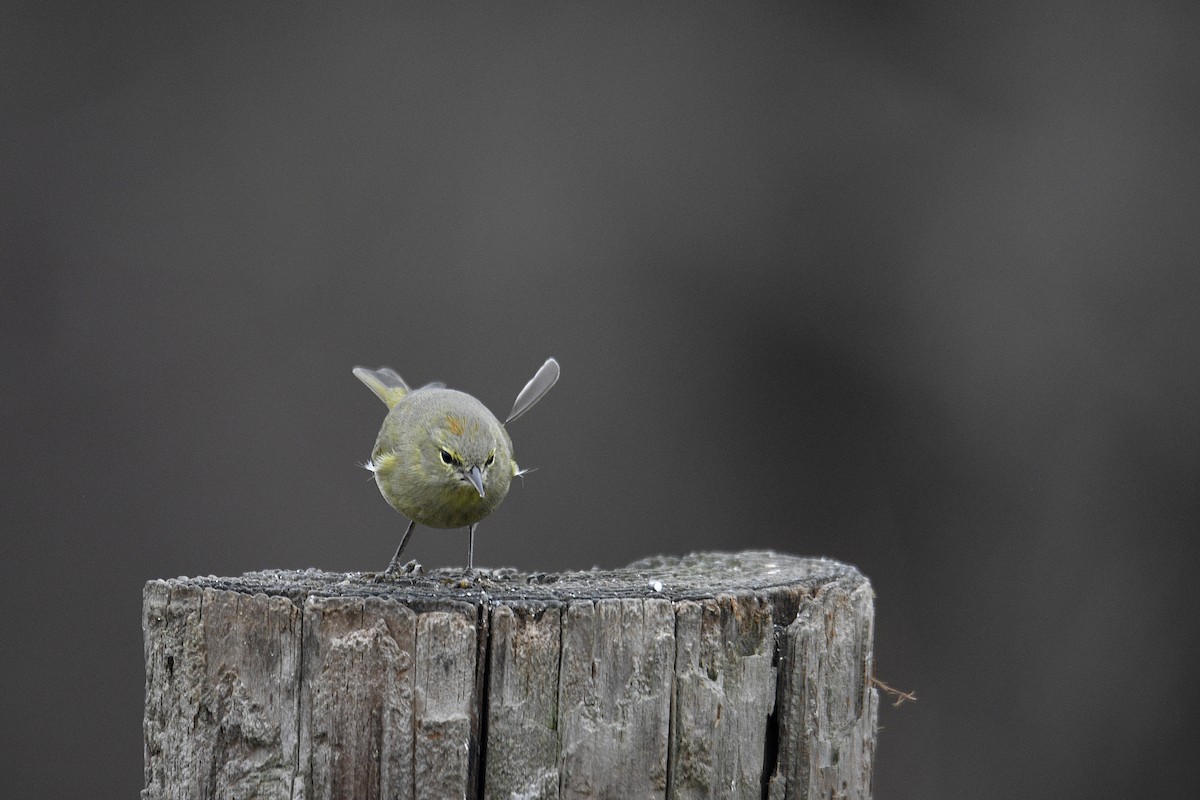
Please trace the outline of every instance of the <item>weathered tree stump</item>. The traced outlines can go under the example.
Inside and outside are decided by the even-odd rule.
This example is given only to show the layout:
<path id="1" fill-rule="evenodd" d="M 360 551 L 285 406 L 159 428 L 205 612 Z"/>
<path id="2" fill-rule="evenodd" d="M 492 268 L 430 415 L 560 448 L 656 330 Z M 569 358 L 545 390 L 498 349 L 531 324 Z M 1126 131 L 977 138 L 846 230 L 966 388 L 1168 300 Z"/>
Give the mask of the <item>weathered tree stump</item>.
<path id="1" fill-rule="evenodd" d="M 280 798 L 527 798 L 863 798 L 870 797 L 878 697 L 872 685 L 873 593 L 862 573 L 838 562 L 760 552 L 646 559 L 621 570 L 527 575 L 511 570 L 486 571 L 471 579 L 449 570 L 374 582 L 370 574 L 268 571 L 240 576 L 150 581 L 144 591 L 146 681 L 144 798 Z"/>

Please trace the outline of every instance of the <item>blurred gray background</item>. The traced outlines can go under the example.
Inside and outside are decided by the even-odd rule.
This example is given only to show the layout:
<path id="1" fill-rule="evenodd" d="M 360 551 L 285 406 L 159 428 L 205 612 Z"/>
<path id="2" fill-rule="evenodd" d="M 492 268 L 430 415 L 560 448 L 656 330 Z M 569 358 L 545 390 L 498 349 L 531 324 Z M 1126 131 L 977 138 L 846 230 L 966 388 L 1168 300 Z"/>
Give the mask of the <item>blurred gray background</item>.
<path id="1" fill-rule="evenodd" d="M 521 465 L 539 467 L 479 529 L 476 563 L 536 570 L 613 567 L 650 554 L 766 547 L 856 563 L 876 585 L 878 676 L 921 699 L 883 714 L 875 785 L 878 798 L 1161 797 L 1193 785 L 1197 732 L 1195 534 L 1200 527 L 1199 210 L 1200 33 L 1189 3 L 945 3 L 540 4 L 436 7 L 391 3 L 330 9 L 292 3 L 5 4 L 0 12 L 0 421 L 3 425 L 1 782 L 6 797 L 131 798 L 142 785 L 141 587 L 150 578 L 288 567 L 359 571 L 384 567 L 404 526 L 362 469 L 385 409 L 349 372 L 354 365 L 391 365 L 415 385 L 438 379 L 475 394 L 501 415 L 547 355 L 561 360 L 562 381 L 512 432 Z M 466 534 L 418 529 L 408 553 L 430 567 L 464 564 Z"/>

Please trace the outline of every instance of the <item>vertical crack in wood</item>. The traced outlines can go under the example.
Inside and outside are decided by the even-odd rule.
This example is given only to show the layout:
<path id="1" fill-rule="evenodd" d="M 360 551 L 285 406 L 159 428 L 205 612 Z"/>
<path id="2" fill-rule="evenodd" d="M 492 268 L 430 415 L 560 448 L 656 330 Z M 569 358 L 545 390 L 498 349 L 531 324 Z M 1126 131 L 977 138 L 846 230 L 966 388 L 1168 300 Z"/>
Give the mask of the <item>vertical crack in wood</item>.
<path id="1" fill-rule="evenodd" d="M 764 744 L 764 755 L 761 782 L 761 800 L 768 800 L 771 781 L 778 767 L 780 731 L 780 700 L 784 684 L 786 668 L 786 656 L 783 650 L 785 638 L 784 628 L 773 618 L 773 639 L 772 666 L 775 671 L 776 679 L 775 693 L 776 701 L 771 712 L 767 717 Z"/>
<path id="2" fill-rule="evenodd" d="M 558 630 L 558 657 L 556 675 L 556 688 L 554 700 L 554 715 L 556 748 L 555 759 L 555 764 L 558 771 L 557 792 L 556 797 L 561 798 L 564 790 L 564 771 L 562 767 L 562 756 L 563 734 L 562 718 L 563 708 L 562 698 L 563 688 L 563 668 L 564 634 L 567 616 L 567 604 L 564 603 L 560 610 Z"/>
<path id="3" fill-rule="evenodd" d="M 224 746 L 222 740 L 224 729 L 223 725 L 218 728 L 214 743 L 215 753 L 209 758 L 208 769 L 208 780 L 205 787 L 205 800 L 211 800 L 215 797 L 219 764 L 223 761 L 223 752 Z M 206 591 L 201 595 L 200 608 L 200 623 L 203 629 L 210 593 Z M 212 716 L 217 720 L 223 720 L 225 713 L 225 709 L 218 707 L 214 716 L 211 711 L 205 717 Z M 207 706 L 203 701 L 198 704 L 196 718 L 199 718 L 201 710 L 207 710 Z M 205 652 L 206 660 L 212 655 L 211 649 L 206 647 Z M 235 597 L 235 606 L 238 601 Z M 205 723 L 210 721 L 206 718 Z"/>
<path id="4" fill-rule="evenodd" d="M 667 763 L 665 792 L 664 796 L 669 799 L 673 797 L 672 788 L 674 771 L 673 767 L 677 761 L 677 752 L 676 731 L 678 708 L 678 692 L 680 639 L 680 621 L 681 611 L 679 603 L 672 603 L 672 628 L 675 646 L 672 661 L 672 668 L 670 684 L 668 688 L 670 700 L 668 716 L 667 747 Z"/>
<path id="5" fill-rule="evenodd" d="M 475 696 L 478 700 L 474 705 L 474 716 L 471 734 L 471 763 L 469 771 L 469 778 L 475 800 L 485 797 L 487 758 L 488 715 L 491 704 L 490 689 L 492 645 L 492 630 L 491 609 L 485 592 L 477 608 L 477 650 Z"/>
<path id="6" fill-rule="evenodd" d="M 409 771 L 410 784 L 409 797 L 413 800 L 419 800 L 417 785 L 418 781 L 417 755 L 418 749 L 418 692 L 417 687 L 413 686 L 408 708 L 410 727 L 410 755 L 411 761 Z M 413 664 L 411 668 L 415 673 L 417 656 L 417 643 L 419 627 L 414 620 L 412 646 Z"/>
<path id="7" fill-rule="evenodd" d="M 301 741 L 302 737 L 301 724 L 301 700 L 305 691 L 305 650 L 304 643 L 305 629 L 303 607 L 298 607 L 299 617 L 296 627 L 297 631 L 297 663 L 296 670 L 297 680 L 294 706 L 293 710 L 297 734 L 294 749 L 292 775 L 289 784 L 289 798 L 296 798 L 300 796 L 296 790 L 296 781 L 301 779 Z M 307 785 L 311 786 L 311 772 L 308 777 Z M 306 791 L 303 796 L 308 796 Z"/>

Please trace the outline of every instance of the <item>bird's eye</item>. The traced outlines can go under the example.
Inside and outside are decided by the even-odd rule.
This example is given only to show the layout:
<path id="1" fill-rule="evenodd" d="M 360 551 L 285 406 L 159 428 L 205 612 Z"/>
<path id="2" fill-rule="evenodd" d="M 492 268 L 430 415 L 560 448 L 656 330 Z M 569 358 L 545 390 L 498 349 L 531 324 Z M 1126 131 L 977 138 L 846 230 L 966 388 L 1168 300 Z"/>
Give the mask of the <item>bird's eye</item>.
<path id="1" fill-rule="evenodd" d="M 454 464 L 456 461 L 455 457 L 448 451 L 444 449 L 440 449 L 440 454 L 442 461 L 447 464 Z"/>
<path id="2" fill-rule="evenodd" d="M 491 466 L 494 461 L 494 452 L 490 453 L 485 463 L 485 466 Z"/>

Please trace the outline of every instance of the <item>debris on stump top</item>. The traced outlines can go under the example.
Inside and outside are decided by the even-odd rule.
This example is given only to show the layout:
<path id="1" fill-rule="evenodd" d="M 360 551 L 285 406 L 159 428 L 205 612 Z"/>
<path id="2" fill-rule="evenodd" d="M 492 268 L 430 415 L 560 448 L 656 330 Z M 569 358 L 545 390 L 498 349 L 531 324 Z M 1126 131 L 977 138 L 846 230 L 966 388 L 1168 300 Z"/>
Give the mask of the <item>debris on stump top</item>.
<path id="1" fill-rule="evenodd" d="M 181 577 L 167 581 L 201 588 L 288 597 L 299 606 L 309 597 L 385 597 L 408 603 L 462 602 L 476 604 L 542 603 L 554 605 L 581 600 L 657 597 L 673 601 L 709 599 L 721 595 L 772 594 L 772 589 L 805 590 L 805 594 L 816 594 L 831 583 L 852 590 L 868 582 L 857 568 L 826 558 L 805 558 L 769 551 L 746 551 L 737 553 L 703 552 L 680 557 L 654 556 L 615 570 L 596 569 L 557 573 L 524 573 L 512 568 L 482 569 L 468 575 L 455 568 L 441 568 L 426 572 L 418 565 L 410 565 L 411 572 L 395 575 L 380 573 L 335 573 L 313 569 L 254 571 L 235 577 Z"/>

